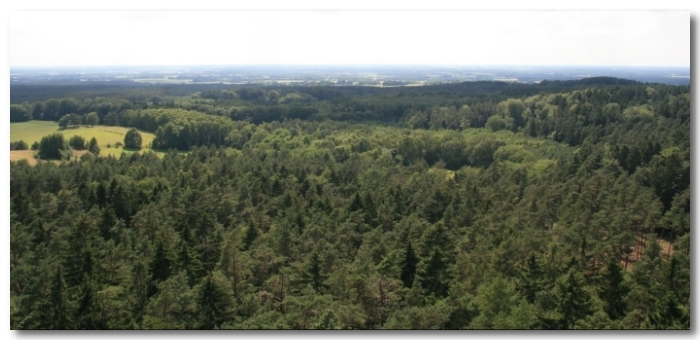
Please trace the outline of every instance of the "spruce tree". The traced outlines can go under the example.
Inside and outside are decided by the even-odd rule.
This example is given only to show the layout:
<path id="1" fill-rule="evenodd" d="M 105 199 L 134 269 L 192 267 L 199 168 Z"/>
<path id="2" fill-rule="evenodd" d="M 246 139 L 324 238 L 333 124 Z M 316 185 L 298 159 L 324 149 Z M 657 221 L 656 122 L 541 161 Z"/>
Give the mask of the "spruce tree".
<path id="1" fill-rule="evenodd" d="M 584 289 L 585 284 L 581 273 L 574 268 L 571 268 L 565 278 L 560 278 L 556 283 L 554 294 L 557 304 L 557 311 L 560 317 L 559 322 L 559 327 L 563 329 L 572 329 L 577 321 L 584 318 L 588 315 L 592 314 L 592 304 L 590 295 Z"/>
<path id="2" fill-rule="evenodd" d="M 200 276 L 202 271 L 202 265 L 200 259 L 200 255 L 196 252 L 195 248 L 189 246 L 186 241 L 181 241 L 180 246 L 178 253 L 178 265 L 186 271 L 188 279 L 190 286 L 193 286 L 196 281 Z"/>
<path id="3" fill-rule="evenodd" d="M 203 279 L 203 281 L 198 288 L 197 301 L 199 308 L 200 329 L 214 329 L 221 326 L 224 322 L 230 320 L 232 317 L 231 309 L 233 304 L 228 290 L 223 287 L 221 281 L 211 273 Z"/>
<path id="4" fill-rule="evenodd" d="M 412 287 L 414 281 L 418 263 L 419 261 L 413 249 L 410 241 L 408 240 L 404 258 L 401 267 L 401 279 L 405 287 L 410 288 Z"/>
<path id="5" fill-rule="evenodd" d="M 602 276 L 601 284 L 598 290 L 598 294 L 605 304 L 604 310 L 613 321 L 623 317 L 625 313 L 626 307 L 625 299 L 627 294 L 630 292 L 624 280 L 622 269 L 613 255 L 609 259 L 607 266 Z"/>
<path id="6" fill-rule="evenodd" d="M 172 262 L 163 242 L 162 239 L 159 239 L 156 248 L 154 257 L 150 264 L 151 281 L 148 294 L 149 297 L 153 296 L 157 291 L 157 284 L 166 280 L 171 274 L 171 270 Z"/>
<path id="7" fill-rule="evenodd" d="M 71 327 L 71 323 L 69 307 L 69 302 L 66 291 L 67 287 L 63 276 L 60 264 L 57 269 L 51 286 L 50 295 L 50 299 L 51 303 L 50 308 L 50 316 L 51 329 L 68 329 Z"/>
<path id="8" fill-rule="evenodd" d="M 254 224 L 250 223 L 246 231 L 245 237 L 244 240 L 244 250 L 249 250 L 252 244 L 257 237 L 258 233 L 257 229 Z"/>

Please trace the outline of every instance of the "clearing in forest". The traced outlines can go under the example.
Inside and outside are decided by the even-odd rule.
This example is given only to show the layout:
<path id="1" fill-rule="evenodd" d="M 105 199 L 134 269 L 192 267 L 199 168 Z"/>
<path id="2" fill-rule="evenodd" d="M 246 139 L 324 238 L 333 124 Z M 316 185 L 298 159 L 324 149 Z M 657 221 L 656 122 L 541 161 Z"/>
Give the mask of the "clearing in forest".
<path id="1" fill-rule="evenodd" d="M 107 126 L 99 125 L 91 127 L 87 127 L 83 126 L 75 128 L 59 129 L 57 122 L 47 121 L 28 121 L 30 122 L 14 123 L 10 123 L 10 136 L 11 142 L 15 141 L 24 140 L 30 147 L 35 141 L 39 142 L 41 138 L 50 134 L 58 132 L 63 134 L 66 140 L 70 139 L 73 135 L 81 135 L 88 143 L 91 138 L 95 137 L 101 150 L 99 156 L 105 156 L 112 155 L 116 157 L 120 156 L 122 152 L 131 153 L 135 151 L 126 150 L 114 147 L 117 142 L 123 143 L 125 134 L 130 128 L 115 126 Z M 35 160 L 29 159 L 33 157 L 34 151 L 28 150 L 21 151 L 11 151 L 11 160 L 17 160 L 26 158 L 32 164 L 36 164 Z M 139 131 L 142 137 L 142 151 L 149 149 L 145 148 L 153 141 L 155 135 L 149 132 Z"/>

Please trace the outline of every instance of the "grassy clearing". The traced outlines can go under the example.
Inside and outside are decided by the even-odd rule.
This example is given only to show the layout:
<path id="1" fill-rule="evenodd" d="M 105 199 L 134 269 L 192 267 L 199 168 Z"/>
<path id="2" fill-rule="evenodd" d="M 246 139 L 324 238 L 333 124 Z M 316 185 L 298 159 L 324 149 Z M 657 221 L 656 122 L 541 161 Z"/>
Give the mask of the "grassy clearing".
<path id="1" fill-rule="evenodd" d="M 82 127 L 59 130 L 57 123 L 44 121 L 32 121 L 20 123 L 10 123 L 10 137 L 11 141 L 23 140 L 30 146 L 35 142 L 40 141 L 42 137 L 57 132 L 63 134 L 66 140 L 70 139 L 73 135 L 79 135 L 85 138 L 86 142 L 95 137 L 101 150 L 100 155 L 105 156 L 111 155 L 118 157 L 124 152 L 129 154 L 135 152 L 113 147 L 118 142 L 123 143 L 125 134 L 130 128 L 111 126 L 104 126 L 100 125 L 92 127 Z M 11 160 L 17 160 L 25 158 L 29 160 L 30 164 L 34 164 L 37 162 L 33 158 L 34 151 L 11 151 Z M 149 145 L 154 139 L 154 134 L 148 132 L 140 131 L 142 137 L 143 145 Z M 160 157 L 164 154 L 161 152 L 156 152 Z M 149 150 L 144 148 L 142 151 Z M 107 145 L 111 145 L 108 149 Z M 73 153 L 77 155 L 76 151 Z"/>
<path id="2" fill-rule="evenodd" d="M 22 159 L 26 159 L 29 164 L 33 166 L 37 164 L 37 160 L 34 157 L 35 151 L 29 150 L 18 150 L 16 151 L 10 151 L 10 161 L 18 161 Z"/>

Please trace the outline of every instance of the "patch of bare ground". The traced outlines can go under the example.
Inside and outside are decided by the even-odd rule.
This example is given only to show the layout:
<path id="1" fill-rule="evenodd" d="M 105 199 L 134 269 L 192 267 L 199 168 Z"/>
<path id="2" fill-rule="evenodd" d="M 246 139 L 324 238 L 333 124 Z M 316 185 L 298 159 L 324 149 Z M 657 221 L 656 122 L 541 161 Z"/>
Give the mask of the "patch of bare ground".
<path id="1" fill-rule="evenodd" d="M 632 270 L 636 263 L 640 261 L 645 250 L 648 245 L 649 240 L 646 238 L 638 235 L 636 242 L 634 246 L 630 247 L 631 254 L 621 259 L 620 264 L 628 270 Z M 666 260 L 670 259 L 673 255 L 674 251 L 672 244 L 667 240 L 660 238 L 656 241 L 658 241 L 660 246 L 662 250 L 661 252 L 662 258 Z"/>
<path id="2" fill-rule="evenodd" d="M 31 165 L 36 165 L 37 161 L 34 157 L 35 151 L 31 150 L 13 150 L 15 151 L 10 151 L 10 161 L 18 161 L 22 159 L 26 159 L 30 166 Z"/>
<path id="3" fill-rule="evenodd" d="M 81 156 L 89 152 L 88 150 L 74 150 L 73 149 L 72 154 L 79 159 Z"/>

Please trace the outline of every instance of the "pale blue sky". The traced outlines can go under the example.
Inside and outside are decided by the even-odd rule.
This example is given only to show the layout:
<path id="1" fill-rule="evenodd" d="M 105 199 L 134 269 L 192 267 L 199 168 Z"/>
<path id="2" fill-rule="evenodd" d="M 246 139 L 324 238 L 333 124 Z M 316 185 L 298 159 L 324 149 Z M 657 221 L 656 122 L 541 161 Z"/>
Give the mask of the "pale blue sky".
<path id="1" fill-rule="evenodd" d="M 631 11 L 486 11 L 348 11 L 316 12 L 304 11 L 253 12 L 231 11 L 207 12 L 13 12 L 10 17 L 10 66 L 105 65 L 256 64 L 402 64 L 523 65 L 607 65 L 690 66 L 690 16 L 688 11 L 659 11 L 653 12 Z"/>

